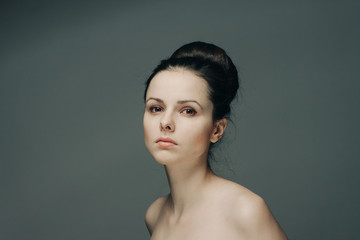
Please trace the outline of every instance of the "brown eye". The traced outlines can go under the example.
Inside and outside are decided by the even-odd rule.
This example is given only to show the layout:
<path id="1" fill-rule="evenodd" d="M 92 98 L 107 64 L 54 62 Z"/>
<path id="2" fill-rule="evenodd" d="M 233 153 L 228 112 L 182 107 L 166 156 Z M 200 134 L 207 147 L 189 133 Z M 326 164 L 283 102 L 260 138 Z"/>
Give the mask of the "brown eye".
<path id="1" fill-rule="evenodd" d="M 188 108 L 186 109 L 185 109 L 181 112 L 187 115 L 195 115 L 197 113 L 194 109 Z"/>
<path id="2" fill-rule="evenodd" d="M 160 112 L 163 110 L 159 107 L 151 107 L 150 106 L 149 111 L 153 113 Z"/>

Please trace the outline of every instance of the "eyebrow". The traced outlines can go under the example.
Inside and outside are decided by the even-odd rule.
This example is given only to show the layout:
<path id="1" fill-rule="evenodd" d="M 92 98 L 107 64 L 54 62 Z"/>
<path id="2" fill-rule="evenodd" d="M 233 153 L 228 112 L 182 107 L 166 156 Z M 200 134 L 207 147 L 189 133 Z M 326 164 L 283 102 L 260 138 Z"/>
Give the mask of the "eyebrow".
<path id="1" fill-rule="evenodd" d="M 180 100 L 176 102 L 179 104 L 183 104 L 191 102 L 197 104 L 203 111 L 203 107 L 202 106 L 198 101 L 194 100 Z M 165 103 L 164 102 L 163 100 L 158 98 L 151 97 L 147 99 L 146 102 L 146 103 L 151 100 L 154 100 L 161 103 Z"/>
<path id="2" fill-rule="evenodd" d="M 153 100 L 163 103 L 163 100 L 162 100 L 158 98 L 151 97 L 147 99 L 146 102 L 146 103 L 151 100 Z"/>
<path id="3" fill-rule="evenodd" d="M 190 102 L 197 104 L 201 109 L 203 109 L 202 105 L 198 102 L 195 100 L 183 100 L 179 101 L 176 103 L 183 104 Z"/>

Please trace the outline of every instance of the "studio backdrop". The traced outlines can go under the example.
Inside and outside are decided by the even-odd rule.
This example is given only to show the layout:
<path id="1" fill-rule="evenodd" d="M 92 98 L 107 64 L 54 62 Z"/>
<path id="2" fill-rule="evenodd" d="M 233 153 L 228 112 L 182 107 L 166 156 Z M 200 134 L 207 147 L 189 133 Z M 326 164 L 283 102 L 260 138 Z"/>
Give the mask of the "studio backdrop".
<path id="1" fill-rule="evenodd" d="M 358 1 L 217 1 L 213 0 L 181 1 L 1 1 L 0 7 L 0 239 L 8 240 L 119 239 L 150 239 L 144 223 L 144 214 L 151 201 L 168 192 L 165 170 L 151 158 L 144 145 L 142 124 L 144 83 L 154 67 L 181 45 L 198 40 L 213 43 L 224 48 L 238 67 L 242 86 L 237 101 L 232 107 L 234 114 L 222 144 L 215 151 L 215 168 L 218 174 L 241 184 L 263 197 L 290 239 L 359 239 L 360 200 L 359 187 L 359 121 L 359 66 L 360 18 Z"/>

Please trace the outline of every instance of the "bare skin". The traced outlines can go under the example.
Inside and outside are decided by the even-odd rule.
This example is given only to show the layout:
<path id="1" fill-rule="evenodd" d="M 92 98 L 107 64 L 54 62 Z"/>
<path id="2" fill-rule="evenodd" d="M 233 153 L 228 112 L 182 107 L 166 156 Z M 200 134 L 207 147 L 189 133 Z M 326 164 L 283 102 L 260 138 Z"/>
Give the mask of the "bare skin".
<path id="1" fill-rule="evenodd" d="M 213 122 L 212 115 L 213 106 L 208 97 L 208 91 L 206 81 L 187 70 L 175 69 L 158 73 L 153 79 L 148 88 L 144 118 L 144 125 L 145 143 L 150 153 L 157 162 L 164 164 L 170 187 L 170 193 L 154 201 L 146 212 L 145 219 L 152 240 L 193 239 L 200 240 L 225 239 L 229 240 L 236 239 L 287 239 L 285 234 L 273 216 L 262 198 L 240 185 L 217 176 L 208 168 L 207 160 L 210 143 L 216 143 L 222 136 L 226 128 L 226 118 Z"/>
<path id="2" fill-rule="evenodd" d="M 180 188 L 171 188 L 171 193 L 156 200 L 149 208 L 145 217 L 146 221 L 152 240 L 163 239 L 224 239 L 286 239 L 286 236 L 271 213 L 263 199 L 258 196 L 247 189 L 237 184 L 218 177 L 209 172 L 197 190 L 191 186 L 184 186 Z M 178 193 L 178 191 L 187 191 L 186 198 L 174 198 L 174 194 Z M 176 204 L 176 202 L 182 202 L 182 204 Z M 193 182 L 193 179 L 187 182 Z"/>

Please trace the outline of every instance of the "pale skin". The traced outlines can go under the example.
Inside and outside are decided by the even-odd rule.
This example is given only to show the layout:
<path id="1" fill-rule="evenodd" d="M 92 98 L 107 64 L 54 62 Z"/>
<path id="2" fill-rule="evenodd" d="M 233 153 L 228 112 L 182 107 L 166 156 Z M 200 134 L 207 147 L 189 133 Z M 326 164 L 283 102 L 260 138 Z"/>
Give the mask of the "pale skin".
<path id="1" fill-rule="evenodd" d="M 207 82 L 189 70 L 176 68 L 160 72 L 151 80 L 146 96 L 146 105 L 143 122 L 144 128 L 145 143 L 154 160 L 165 166 L 171 193 L 154 201 L 146 212 L 145 219 L 152 240 L 192 240 L 214 240 L 225 239 L 229 240 L 254 239 L 282 240 L 287 238 L 262 198 L 239 184 L 224 179 L 214 174 L 208 167 L 207 160 L 210 143 L 215 143 L 223 136 L 227 123 L 225 118 L 215 121 L 212 116 L 213 105 L 209 98 Z"/>

